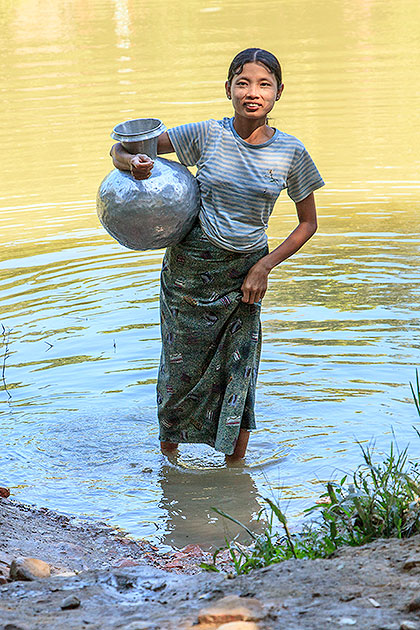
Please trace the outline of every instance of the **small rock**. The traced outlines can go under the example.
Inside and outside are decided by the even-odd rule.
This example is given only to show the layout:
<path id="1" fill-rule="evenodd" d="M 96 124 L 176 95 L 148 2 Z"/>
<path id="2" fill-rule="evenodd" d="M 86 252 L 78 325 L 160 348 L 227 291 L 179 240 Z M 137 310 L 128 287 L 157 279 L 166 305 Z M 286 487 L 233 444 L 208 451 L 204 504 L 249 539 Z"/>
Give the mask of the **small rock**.
<path id="1" fill-rule="evenodd" d="M 414 568 L 419 567 L 420 567 L 420 555 L 416 555 L 409 557 L 404 563 L 403 568 L 404 570 L 409 571 Z"/>
<path id="2" fill-rule="evenodd" d="M 3 585 L 8 583 L 8 581 L 7 577 L 4 577 L 6 576 L 0 574 L 0 585 Z"/>
<path id="3" fill-rule="evenodd" d="M 376 608 L 382 607 L 381 606 L 381 605 L 378 601 L 373 598 L 368 598 L 368 600 L 371 604 L 373 606 Z"/>
<path id="4" fill-rule="evenodd" d="M 2 564 L 7 566 L 11 566 L 10 565 L 13 559 L 13 557 L 8 554 L 4 552 L 0 551 L 0 565 Z"/>
<path id="5" fill-rule="evenodd" d="M 203 549 L 197 544 L 188 544 L 183 549 L 182 547 L 181 552 L 189 555 L 190 556 L 196 556 L 200 557 L 203 556 Z"/>
<path id="6" fill-rule="evenodd" d="M 263 607 L 260 601 L 255 598 L 242 598 L 235 596 L 226 596 L 208 607 L 201 610 L 198 615 L 198 623 L 204 624 L 211 623 L 224 624 L 235 621 L 257 621 L 263 617 Z"/>
<path id="7" fill-rule="evenodd" d="M 258 626 L 253 622 L 236 621 L 234 622 L 230 622 L 219 626 L 217 630 L 258 630 Z"/>
<path id="8" fill-rule="evenodd" d="M 344 617 L 340 619 L 338 623 L 341 626 L 351 626 L 356 625 L 357 621 L 355 619 L 348 617 Z"/>
<path id="9" fill-rule="evenodd" d="M 10 623 L 9 623 L 4 626 L 4 630 L 27 630 L 27 627 L 20 624 Z"/>
<path id="10" fill-rule="evenodd" d="M 406 620 L 401 621 L 400 630 L 418 630 L 418 625 L 412 621 Z"/>
<path id="11" fill-rule="evenodd" d="M 137 561 L 130 558 L 121 558 L 113 562 L 111 566 L 114 568 L 116 568 L 131 567 L 140 565 L 140 562 Z"/>
<path id="12" fill-rule="evenodd" d="M 45 562 L 36 558 L 20 557 L 14 560 L 13 560 L 10 566 L 10 578 L 13 580 L 24 580 L 29 581 L 50 576 L 50 566 Z"/>
<path id="13" fill-rule="evenodd" d="M 8 566 L 6 565 L 2 565 L 0 562 L 0 577 L 8 577 L 10 572 L 10 570 Z"/>
<path id="14" fill-rule="evenodd" d="M 167 585 L 165 581 L 161 582 L 160 582 L 154 585 L 153 584 L 152 590 L 155 592 L 157 592 L 166 588 L 166 584 Z"/>
<path id="15" fill-rule="evenodd" d="M 2 487 L 0 487 L 0 497 L 3 498 L 8 498 L 10 495 L 10 490 L 6 488 Z"/>
<path id="16" fill-rule="evenodd" d="M 416 596 L 409 602 L 408 606 L 408 610 L 409 612 L 413 612 L 419 610 L 420 608 L 420 596 Z"/>
<path id="17" fill-rule="evenodd" d="M 78 608 L 80 605 L 80 600 L 75 595 L 71 595 L 67 597 L 62 601 L 60 606 L 62 610 L 73 609 Z"/>
<path id="18" fill-rule="evenodd" d="M 142 472 L 143 473 L 152 473 L 153 471 L 153 469 L 149 467 L 147 467 L 143 469 Z"/>

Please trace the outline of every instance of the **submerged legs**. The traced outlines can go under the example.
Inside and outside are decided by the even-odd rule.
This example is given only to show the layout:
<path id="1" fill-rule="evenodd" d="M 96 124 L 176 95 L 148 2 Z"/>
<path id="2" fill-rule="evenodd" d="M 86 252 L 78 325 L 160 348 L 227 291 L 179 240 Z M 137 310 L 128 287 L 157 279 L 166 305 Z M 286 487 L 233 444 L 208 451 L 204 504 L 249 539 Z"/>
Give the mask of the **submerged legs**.
<path id="1" fill-rule="evenodd" d="M 244 458 L 246 451 L 249 439 L 250 431 L 244 429 L 240 429 L 239 435 L 234 451 L 231 455 L 226 455 L 225 458 L 227 463 L 235 462 Z M 165 455 L 171 455 L 175 454 L 178 448 L 178 444 L 173 442 L 165 441 L 161 441 L 160 444 L 161 452 Z"/>
<path id="2" fill-rule="evenodd" d="M 244 458 L 246 451 L 249 439 L 250 431 L 244 429 L 240 429 L 239 437 L 238 438 L 234 451 L 231 455 L 226 455 L 225 458 L 227 463 L 235 462 L 243 458 Z"/>
<path id="3" fill-rule="evenodd" d="M 177 451 L 178 447 L 178 444 L 167 441 L 161 441 L 160 444 L 161 452 L 165 455 L 169 455 L 173 454 Z"/>

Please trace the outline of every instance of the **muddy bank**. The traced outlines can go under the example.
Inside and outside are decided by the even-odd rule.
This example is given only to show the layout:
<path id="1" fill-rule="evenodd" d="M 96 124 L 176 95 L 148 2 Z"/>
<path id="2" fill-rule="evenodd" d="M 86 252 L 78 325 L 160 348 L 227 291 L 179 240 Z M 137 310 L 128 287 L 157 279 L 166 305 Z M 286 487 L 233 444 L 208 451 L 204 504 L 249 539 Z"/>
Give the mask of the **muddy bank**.
<path id="1" fill-rule="evenodd" d="M 157 548 L 144 541 L 135 541 L 104 524 L 75 521 L 47 510 L 32 508 L 4 498 L 0 500 L 0 574 L 4 575 L 0 589 L 0 630 L 25 629 L 85 630 L 141 630 L 191 628 L 202 630 L 222 627 L 224 623 L 238 619 L 244 620 L 238 630 L 268 629 L 311 630 L 353 627 L 369 630 L 420 630 L 420 535 L 407 540 L 379 541 L 357 549 L 346 548 L 327 560 L 292 560 L 239 577 L 198 572 L 198 564 L 206 555 L 196 546 L 175 554 L 160 554 Z M 19 556 L 37 557 L 50 565 L 51 576 L 28 581 L 7 581 L 11 562 Z M 208 610 L 226 596 L 235 597 L 214 609 Z"/>

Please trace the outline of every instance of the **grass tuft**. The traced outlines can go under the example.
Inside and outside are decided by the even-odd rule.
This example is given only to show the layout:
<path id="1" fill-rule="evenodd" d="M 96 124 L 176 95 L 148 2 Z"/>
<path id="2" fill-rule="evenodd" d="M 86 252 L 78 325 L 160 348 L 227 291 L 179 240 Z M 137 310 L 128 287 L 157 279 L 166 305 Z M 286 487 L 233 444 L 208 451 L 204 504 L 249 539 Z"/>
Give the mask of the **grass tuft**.
<path id="1" fill-rule="evenodd" d="M 417 368 L 416 373 L 416 381 L 415 385 L 416 387 L 416 391 L 414 386 L 410 381 L 410 386 L 417 411 L 420 417 L 420 384 L 419 375 L 419 371 Z"/>
<path id="2" fill-rule="evenodd" d="M 214 552 L 212 564 L 203 563 L 201 568 L 218 572 L 218 554 L 227 551 L 236 574 L 245 574 L 256 568 L 260 568 L 292 558 L 325 558 L 342 546 L 359 546 L 379 538 L 406 538 L 420 532 L 420 463 L 408 460 L 407 447 L 400 452 L 392 441 L 388 454 L 378 462 L 374 443 L 366 446 L 359 443 L 362 455 L 362 463 L 351 476 L 345 475 L 340 481 L 327 483 L 325 491 L 314 505 L 305 510 L 305 514 L 313 517 L 299 533 L 290 533 L 286 517 L 277 503 L 268 498 L 264 498 L 266 505 L 259 513 L 258 518 L 266 517 L 267 525 L 262 534 L 256 534 L 235 518 L 217 508 L 212 508 L 216 513 L 242 527 L 252 539 L 252 544 L 247 548 L 236 540 L 226 541 L 227 546 Z M 417 369 L 416 374 L 416 388 L 410 383 L 416 408 L 420 416 L 420 392 L 419 373 Z M 276 520 L 281 524 L 284 534 L 279 533 L 275 527 Z M 415 429 L 420 438 L 420 431 Z"/>

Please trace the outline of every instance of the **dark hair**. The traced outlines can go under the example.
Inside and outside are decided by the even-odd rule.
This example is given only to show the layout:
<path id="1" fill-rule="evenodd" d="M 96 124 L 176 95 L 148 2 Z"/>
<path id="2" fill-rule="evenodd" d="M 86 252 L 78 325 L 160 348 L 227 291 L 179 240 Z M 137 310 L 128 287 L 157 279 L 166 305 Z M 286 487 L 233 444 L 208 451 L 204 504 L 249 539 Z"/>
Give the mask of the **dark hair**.
<path id="1" fill-rule="evenodd" d="M 234 58 L 230 65 L 228 73 L 228 82 L 230 83 L 235 75 L 239 74 L 243 71 L 243 66 L 247 63 L 253 63 L 257 62 L 263 64 L 273 75 L 274 73 L 279 89 L 282 84 L 282 73 L 280 64 L 277 58 L 271 52 L 258 48 L 248 48 L 238 53 Z"/>

